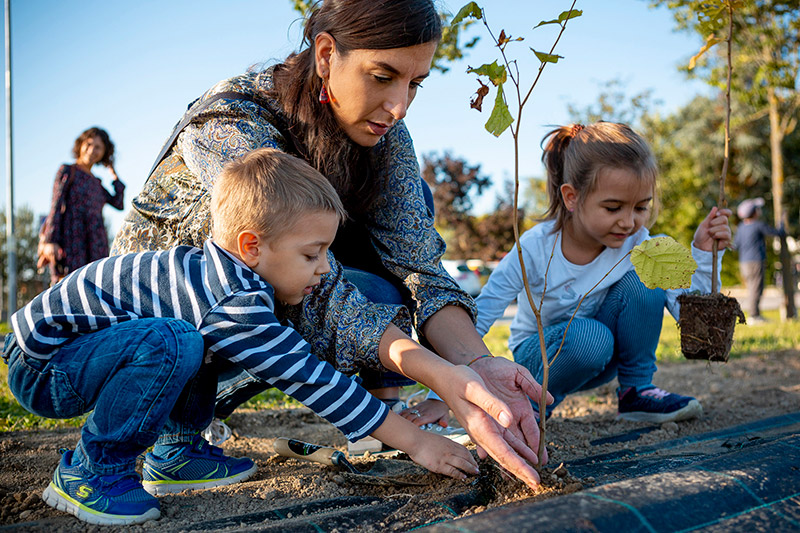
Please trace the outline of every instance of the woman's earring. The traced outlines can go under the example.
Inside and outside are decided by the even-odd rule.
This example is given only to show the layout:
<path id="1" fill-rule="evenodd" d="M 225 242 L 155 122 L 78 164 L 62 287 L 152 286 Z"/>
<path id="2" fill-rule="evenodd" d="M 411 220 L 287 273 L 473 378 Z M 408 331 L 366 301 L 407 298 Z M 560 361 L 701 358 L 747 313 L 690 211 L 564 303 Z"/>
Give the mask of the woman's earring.
<path id="1" fill-rule="evenodd" d="M 322 104 L 326 104 L 330 103 L 330 98 L 328 92 L 324 83 L 323 82 L 321 90 L 319 94 L 319 102 Z"/>

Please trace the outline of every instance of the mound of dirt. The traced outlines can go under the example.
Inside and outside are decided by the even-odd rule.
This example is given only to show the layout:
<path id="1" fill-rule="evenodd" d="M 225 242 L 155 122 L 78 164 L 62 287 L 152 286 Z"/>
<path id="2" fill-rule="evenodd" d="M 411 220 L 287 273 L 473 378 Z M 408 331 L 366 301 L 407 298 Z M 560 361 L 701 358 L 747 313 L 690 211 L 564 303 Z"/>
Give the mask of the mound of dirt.
<path id="1" fill-rule="evenodd" d="M 311 517 L 319 531 L 405 531 L 421 525 L 475 514 L 515 501 L 553 498 L 595 484 L 595 479 L 576 479 L 569 471 L 569 462 L 581 458 L 679 438 L 797 411 L 800 406 L 800 352 L 792 351 L 736 359 L 724 364 L 695 361 L 661 365 L 654 382 L 665 389 L 697 397 L 705 409 L 700 419 L 657 426 L 615 421 L 616 401 L 613 383 L 566 399 L 547 423 L 547 443 L 551 463 L 541 469 L 542 487 L 534 493 L 499 469 L 491 460 L 481 462 L 482 475 L 463 482 L 428 473 L 408 475 L 403 485 L 377 485 L 347 476 L 332 467 L 276 456 L 270 443 L 281 435 L 345 450 L 346 439 L 328 423 L 306 408 L 236 412 L 228 421 L 235 434 L 224 446 L 227 454 L 251 457 L 260 467 L 254 477 L 238 485 L 161 497 L 162 517 L 158 522 L 118 529 L 129 531 L 150 531 L 154 527 L 163 532 L 194 531 L 309 531 Z M 0 434 L 0 523 L 12 530 L 52 532 L 114 531 L 107 527 L 92 527 L 45 505 L 40 497 L 59 459 L 58 448 L 73 448 L 79 437 L 79 430 L 9 432 Z M 375 465 L 375 457 L 353 460 L 364 469 Z"/>

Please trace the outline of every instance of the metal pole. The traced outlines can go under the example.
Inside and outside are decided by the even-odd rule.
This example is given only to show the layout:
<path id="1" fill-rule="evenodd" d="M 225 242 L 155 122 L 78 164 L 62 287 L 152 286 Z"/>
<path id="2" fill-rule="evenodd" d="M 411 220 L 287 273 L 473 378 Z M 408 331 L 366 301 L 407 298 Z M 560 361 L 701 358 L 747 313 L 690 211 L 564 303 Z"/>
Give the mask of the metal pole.
<path id="1" fill-rule="evenodd" d="M 13 182 L 13 167 L 12 118 L 11 69 L 11 43 L 10 0 L 5 0 L 5 78 L 6 100 L 6 183 L 7 187 L 6 220 L 7 247 L 8 317 L 9 321 L 16 308 L 17 278 L 16 272 L 17 254 L 15 238 L 14 209 Z"/>

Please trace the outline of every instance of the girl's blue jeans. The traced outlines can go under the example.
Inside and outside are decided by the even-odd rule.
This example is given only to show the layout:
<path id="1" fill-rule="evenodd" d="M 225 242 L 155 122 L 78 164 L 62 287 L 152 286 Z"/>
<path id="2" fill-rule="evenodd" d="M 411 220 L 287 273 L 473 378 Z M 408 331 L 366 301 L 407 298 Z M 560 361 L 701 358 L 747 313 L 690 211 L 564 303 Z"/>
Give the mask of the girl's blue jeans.
<path id="1" fill-rule="evenodd" d="M 545 342 L 548 358 L 551 362 L 563 339 L 563 347 L 550 368 L 548 389 L 555 399 L 552 409 L 571 393 L 596 387 L 609 382 L 616 376 L 622 388 L 649 385 L 656 370 L 656 351 L 663 321 L 666 293 L 660 289 L 647 289 L 632 269 L 610 288 L 595 318 L 575 318 L 567 329 L 567 321 L 544 328 Z M 538 382 L 542 381 L 543 367 L 538 333 L 518 345 L 513 354 L 515 361 L 529 369 Z"/>
<path id="2" fill-rule="evenodd" d="M 128 321 L 93 333 L 80 336 L 65 345 L 49 360 L 36 359 L 21 352 L 13 333 L 6 336 L 3 358 L 7 360 L 9 388 L 22 406 L 32 413 L 49 418 L 71 418 L 91 412 L 81 430 L 81 439 L 74 453 L 85 468 L 96 475 L 111 475 L 133 473 L 137 456 L 155 443 L 166 427 L 183 428 L 196 433 L 208 425 L 212 415 L 214 396 L 213 381 L 203 400 L 186 386 L 198 372 L 204 357 L 203 340 L 196 328 L 181 319 L 149 318 Z M 198 403 L 188 406 L 184 400 L 193 396 Z"/>

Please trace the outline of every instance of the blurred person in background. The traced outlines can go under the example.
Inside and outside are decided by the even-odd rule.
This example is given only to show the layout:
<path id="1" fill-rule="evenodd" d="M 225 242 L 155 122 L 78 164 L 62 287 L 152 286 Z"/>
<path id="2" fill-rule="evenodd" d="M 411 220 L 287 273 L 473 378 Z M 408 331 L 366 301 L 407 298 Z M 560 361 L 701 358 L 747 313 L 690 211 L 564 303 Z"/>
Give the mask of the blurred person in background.
<path id="1" fill-rule="evenodd" d="M 737 208 L 737 214 L 741 221 L 737 227 L 732 247 L 739 252 L 739 270 L 747 291 L 747 299 L 745 309 L 750 324 L 765 322 L 760 313 L 760 304 L 764 287 L 766 256 L 766 236 L 783 236 L 783 228 L 777 229 L 767 224 L 760 218 L 765 202 L 763 198 L 745 199 Z"/>
<path id="2" fill-rule="evenodd" d="M 123 210 L 125 185 L 119 180 L 113 165 L 115 148 L 106 131 L 97 127 L 91 127 L 81 133 L 75 141 L 73 148 L 74 164 L 64 164 L 58 169 L 53 189 L 51 208 L 40 229 L 37 268 L 42 268 L 49 265 L 52 286 L 67 274 L 93 261 L 109 255 L 109 242 L 102 214 L 103 205 L 108 204 L 119 210 Z M 101 179 L 92 174 L 92 168 L 99 163 L 111 172 L 114 193 L 109 193 L 103 185 Z"/>

